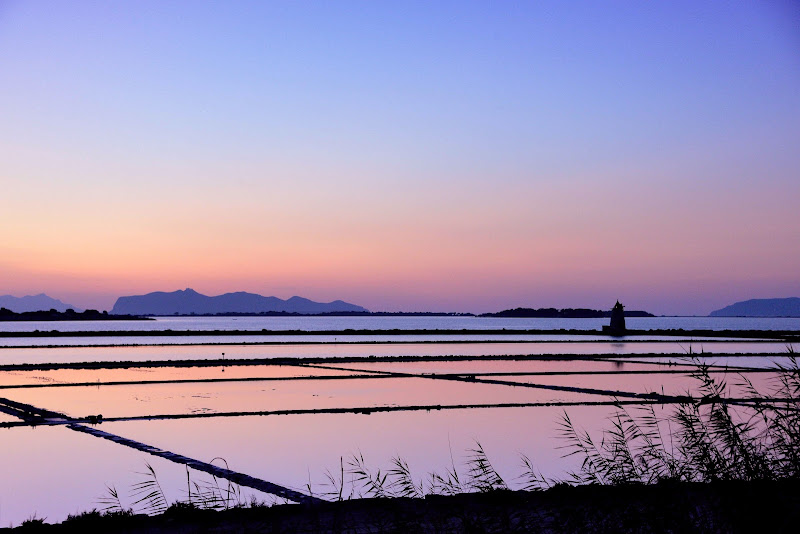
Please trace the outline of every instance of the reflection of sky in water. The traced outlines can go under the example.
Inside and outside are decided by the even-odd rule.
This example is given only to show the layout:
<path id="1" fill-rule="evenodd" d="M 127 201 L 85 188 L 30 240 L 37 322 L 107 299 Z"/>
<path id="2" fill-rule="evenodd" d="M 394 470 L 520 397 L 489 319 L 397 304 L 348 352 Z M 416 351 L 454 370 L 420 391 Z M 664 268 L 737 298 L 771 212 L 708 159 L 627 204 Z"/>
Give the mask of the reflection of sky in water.
<path id="1" fill-rule="evenodd" d="M 765 369 L 766 368 L 776 368 L 779 366 L 790 369 L 793 365 L 790 357 L 786 356 L 733 356 L 729 357 L 721 356 L 695 356 L 694 360 L 716 367 L 747 368 Z M 674 357 L 675 356 L 653 357 L 643 360 L 637 360 L 635 356 L 629 359 L 639 362 L 643 362 L 671 364 L 694 366 L 692 358 L 684 356 Z"/>
<path id="2" fill-rule="evenodd" d="M 371 371 L 383 371 L 403 373 L 435 374 L 452 373 L 468 374 L 481 373 L 579 372 L 613 371 L 617 369 L 617 361 L 559 360 L 549 360 L 512 361 L 492 360 L 401 362 L 392 362 L 370 361 L 346 363 L 338 363 L 324 364 L 344 369 Z M 658 370 L 669 369 L 667 365 L 659 364 L 636 363 L 629 365 L 630 370 Z"/>
<path id="3" fill-rule="evenodd" d="M 300 366 L 254 365 L 254 366 L 175 367 L 114 369 L 93 369 L 79 370 L 67 369 L 40 371 L 0 371 L 0 386 L 20 384 L 77 383 L 133 381 L 227 379 L 248 378 L 252 377 L 265 378 L 275 378 L 315 376 L 347 376 L 355 373 L 321 368 L 309 368 Z"/>
<path id="4" fill-rule="evenodd" d="M 201 420 L 107 423 L 103 429 L 171 450 L 179 450 L 192 457 L 206 458 L 218 455 L 227 458 L 234 469 L 284 485 L 302 489 L 309 479 L 318 492 L 324 491 L 325 470 L 337 471 L 342 455 L 346 461 L 351 454 L 362 453 L 370 467 L 386 469 L 393 457 L 400 456 L 407 460 L 417 479 L 434 470 L 441 472 L 451 464 L 451 450 L 458 469 L 464 474 L 463 464 L 470 448 L 480 441 L 498 471 L 514 487 L 519 487 L 516 479 L 522 472 L 520 453 L 526 453 L 544 473 L 555 476 L 578 466 L 576 458 L 562 460 L 556 428 L 562 409 L 545 407 L 532 409 L 508 408 L 468 410 L 445 412 L 397 412 L 393 413 L 300 415 L 234 418 L 214 420 L 213 425 Z M 571 407 L 567 409 L 576 425 L 596 430 L 609 412 L 609 407 Z"/>
<path id="5" fill-rule="evenodd" d="M 143 479 L 136 472 L 145 471 L 145 462 L 149 462 L 155 469 L 168 497 L 173 500 L 185 497 L 186 479 L 186 467 L 100 439 L 72 431 L 64 427 L 16 427 L 7 429 L 0 428 L 3 456 L 0 463 L 3 482 L 0 486 L 0 526 L 18 525 L 35 514 L 38 518 L 46 517 L 48 522 L 62 521 L 68 515 L 100 507 L 97 499 L 107 493 L 106 485 L 116 485 L 127 507 L 133 503 L 129 496 L 131 485 Z"/>
<path id="6" fill-rule="evenodd" d="M 3 395 L 13 400 L 64 413 L 73 417 L 84 417 L 90 414 L 102 414 L 105 418 L 208 412 L 268 411 L 300 409 L 349 408 L 409 405 L 448 405 L 600 400 L 606 399 L 576 393 L 445 380 L 434 380 L 422 378 L 382 378 L 327 381 L 314 381 L 178 384 L 137 385 L 6 390 Z"/>
<path id="7" fill-rule="evenodd" d="M 2 412 L 0 412 L 0 423 L 9 422 L 15 422 L 19 421 L 19 419 L 10 415 L 8 415 Z"/>
<path id="8" fill-rule="evenodd" d="M 701 382 L 688 374 L 601 375 L 552 376 L 522 377 L 503 377 L 504 381 L 597 389 L 606 389 L 636 393 L 654 393 L 670 395 L 684 395 L 688 393 L 700 396 L 699 389 Z M 722 374 L 713 374 L 714 379 L 725 381 L 729 389 L 728 396 L 734 397 L 747 395 L 746 391 L 741 385 L 742 380 L 738 374 L 733 372 Z M 774 383 L 776 375 L 769 373 L 752 373 L 746 376 L 758 390 L 764 393 L 770 392 Z"/>
<path id="9" fill-rule="evenodd" d="M 554 476 L 577 466 L 575 460 L 562 459 L 554 433 L 561 410 L 555 408 L 499 409 L 361 414 L 330 414 L 112 423 L 101 424 L 100 429 L 205 461 L 223 456 L 233 469 L 303 491 L 309 479 L 317 492 L 324 492 L 325 471 L 338 469 L 340 457 L 362 452 L 370 467 L 385 469 L 395 455 L 407 459 L 416 477 L 449 467 L 451 452 L 462 475 L 468 450 L 480 441 L 496 468 L 514 488 L 519 486 L 515 478 L 521 474 L 520 453 L 526 453 L 545 474 Z M 131 485 L 138 481 L 147 461 L 153 465 L 170 499 L 185 498 L 185 467 L 105 441 L 58 427 L 0 429 L 4 452 L 3 479 L 14 483 L 0 485 L 0 525 L 18 524 L 33 514 L 57 522 L 69 514 L 97 507 L 97 499 L 105 493 L 105 486 L 114 484 L 126 500 Z M 608 407 L 570 407 L 569 414 L 577 424 L 594 430 L 608 412 Z"/>
<path id="10" fill-rule="evenodd" d="M 581 342 L 592 341 L 608 343 L 610 337 L 599 335 L 556 335 L 534 334 L 459 334 L 441 335 L 259 335 L 165 336 L 67 337 L 8 337 L 0 338 L 0 347 L 39 347 L 60 346 L 64 347 L 97 346 L 116 347 L 130 345 L 156 346 L 163 345 L 236 344 L 279 343 L 398 343 L 463 341 L 476 342 L 486 341 L 491 342 L 561 342 L 574 341 Z M 660 336 L 627 336 L 630 341 L 649 341 L 660 340 L 672 343 L 672 337 Z M 717 341 L 736 338 L 693 338 L 697 340 Z"/>
<path id="11" fill-rule="evenodd" d="M 519 487 L 520 453 L 526 453 L 547 476 L 558 476 L 578 465 L 578 457 L 563 459 L 556 427 L 564 408 L 538 407 L 352 414 L 276 415 L 202 419 L 106 422 L 99 428 L 200 460 L 223 456 L 232 469 L 301 490 L 309 480 L 319 493 L 324 492 L 325 471 L 338 469 L 340 457 L 362 452 L 369 466 L 385 470 L 397 455 L 407 460 L 416 478 L 450 467 L 451 452 L 461 471 L 469 449 L 480 441 L 498 471 L 514 487 Z M 322 408 L 608 400 L 598 395 L 479 383 L 480 376 L 473 382 L 404 378 L 270 381 L 0 389 L 0 396 L 79 416 L 101 413 L 106 417 L 140 415 Z M 148 460 L 153 464 L 173 500 L 184 496 L 185 468 L 105 441 L 57 427 L 15 427 L 0 430 L 4 454 L 2 477 L 9 482 L 0 487 L 0 525 L 17 524 L 35 513 L 52 521 L 95 506 L 109 483 L 126 492 Z M 0 350 L 3 358 L 50 361 L 216 358 L 224 351 L 227 358 L 294 356 L 501 354 L 560 353 L 587 354 L 614 352 L 628 356 L 623 370 L 681 369 L 663 363 L 689 363 L 686 355 L 636 359 L 636 351 L 655 352 L 659 350 L 676 352 L 674 343 L 625 343 L 453 344 L 437 345 L 413 344 L 352 346 L 342 345 L 153 347 Z M 614 371 L 620 369 L 620 361 L 553 360 L 529 361 L 474 361 L 331 363 L 352 371 L 296 366 L 219 367 L 32 371 L 0 371 L 0 385 L 122 381 L 264 377 L 345 376 L 358 370 L 409 373 L 525 373 Z M 499 381 L 643 392 L 683 393 L 695 383 L 686 374 L 580 375 L 500 376 Z M 605 426 L 610 407 L 573 406 L 565 408 L 576 425 L 593 431 Z M 771 366 L 775 360 L 788 364 L 788 357 L 702 357 L 707 362 L 757 367 Z M 763 344 L 713 344 L 714 348 L 764 348 Z M 748 375 L 760 389 L 772 378 L 768 374 Z M 665 415 L 672 408 L 655 407 Z M 16 419 L 0 415 L 0 421 Z"/>
<path id="12" fill-rule="evenodd" d="M 518 343 L 434 343 L 328 344 L 249 345 L 225 345 L 108 347 L 77 347 L 0 349 L 0 364 L 54 362 L 131 361 L 189 359 L 219 359 L 224 351 L 226 359 L 245 358 L 340 357 L 358 356 L 473 355 L 573 354 L 578 355 L 609 354 L 670 354 L 687 355 L 687 343 L 671 341 L 616 344 L 605 342 L 590 342 L 570 343 L 560 342 Z M 704 344 L 704 351 L 722 354 L 735 354 L 739 353 L 758 354 L 767 353 L 786 354 L 786 343 L 716 342 Z M 695 354 L 699 354 L 699 347 L 693 345 Z"/>

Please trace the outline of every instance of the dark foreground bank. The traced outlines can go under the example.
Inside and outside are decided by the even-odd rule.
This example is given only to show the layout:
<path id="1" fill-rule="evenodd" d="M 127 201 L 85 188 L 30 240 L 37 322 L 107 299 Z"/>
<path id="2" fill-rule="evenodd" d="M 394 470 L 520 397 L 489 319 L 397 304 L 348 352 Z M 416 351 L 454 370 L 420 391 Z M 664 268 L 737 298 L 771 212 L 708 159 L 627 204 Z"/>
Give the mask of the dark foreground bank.
<path id="1" fill-rule="evenodd" d="M 18 531 L 69 532 L 190 533 L 197 532 L 374 532 L 757 532 L 795 532 L 800 521 L 800 481 L 772 481 L 766 482 L 662 483 L 654 485 L 592 486 L 557 486 L 546 491 L 532 492 L 499 490 L 491 492 L 421 498 L 361 499 L 309 506 L 295 505 L 243 508 L 220 511 L 193 509 L 185 505 L 171 508 L 160 516 L 127 515 L 103 516 L 96 513 L 83 514 L 56 525 L 41 524 L 34 520 L 14 530 Z"/>

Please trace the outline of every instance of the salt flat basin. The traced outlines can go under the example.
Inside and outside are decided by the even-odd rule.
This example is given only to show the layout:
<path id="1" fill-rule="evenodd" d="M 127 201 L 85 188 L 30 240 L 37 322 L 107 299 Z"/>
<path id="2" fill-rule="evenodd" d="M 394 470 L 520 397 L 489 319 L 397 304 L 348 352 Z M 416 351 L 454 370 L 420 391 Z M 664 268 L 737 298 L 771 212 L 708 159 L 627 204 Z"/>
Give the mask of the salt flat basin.
<path id="1" fill-rule="evenodd" d="M 351 376 L 359 373 L 351 371 L 342 371 L 323 368 L 314 368 L 302 366 L 270 365 L 254 365 L 250 366 L 167 367 L 138 367 L 114 369 L 67 369 L 20 371 L 0 371 L 0 397 L 4 387 L 23 385 L 31 385 L 46 386 L 56 384 L 100 383 L 115 382 L 144 382 L 182 380 L 229 380 L 258 378 L 269 379 L 283 379 L 313 376 Z"/>
<path id="2" fill-rule="evenodd" d="M 678 341 L 660 342 L 599 342 L 465 343 L 454 342 L 440 343 L 387 343 L 365 344 L 332 343 L 318 344 L 244 345 L 144 346 L 106 347 L 0 348 L 0 364 L 59 362 L 175 360 L 184 359 L 219 359 L 224 351 L 226 358 L 298 358 L 317 357 L 334 358 L 341 357 L 388 356 L 511 355 L 546 354 L 563 355 L 567 354 L 582 355 L 612 354 L 617 355 L 644 354 L 669 354 L 679 358 L 705 353 L 728 354 L 787 354 L 786 343 L 744 342 L 714 342 L 704 343 Z"/>
<path id="3" fill-rule="evenodd" d="M 361 372 L 365 371 L 374 372 L 428 374 L 465 374 L 488 373 L 556 373 L 563 372 L 576 373 L 635 371 L 662 371 L 686 367 L 675 363 L 621 363 L 615 360 L 592 360 L 571 358 L 565 355 L 562 359 L 532 360 L 499 360 L 429 361 L 408 362 L 388 361 L 333 362 L 326 364 L 309 364 L 315 368 L 335 368 Z"/>
<path id="4" fill-rule="evenodd" d="M 215 420 L 213 425 L 197 420 L 103 423 L 103 429 L 170 450 L 180 450 L 189 456 L 206 459 L 221 456 L 227 459 L 231 467 L 286 486 L 301 490 L 309 483 L 318 495 L 328 490 L 326 472 L 339 473 L 342 459 L 346 467 L 353 454 L 363 455 L 368 466 L 383 471 L 391 467 L 392 458 L 401 457 L 407 461 L 416 479 L 426 477 L 432 470 L 442 473 L 454 464 L 462 476 L 466 475 L 465 463 L 478 442 L 483 446 L 492 463 L 512 488 L 520 488 L 524 482 L 518 478 L 524 471 L 520 455 L 527 454 L 544 473 L 551 476 L 565 476 L 567 470 L 580 467 L 575 457 L 562 458 L 564 441 L 558 437 L 558 423 L 564 411 L 558 408 L 542 407 L 538 408 L 500 408 L 435 412 L 404 412 L 364 414 L 325 414 L 235 418 Z M 568 407 L 570 417 L 577 426 L 595 431 L 604 427 L 613 407 Z"/>
<path id="5" fill-rule="evenodd" d="M 18 422 L 20 420 L 19 419 L 15 417 L 2 412 L 0 412 L 0 423 L 14 422 Z"/>
<path id="6" fill-rule="evenodd" d="M 0 337 L 0 348 L 39 347 L 74 347 L 91 346 L 110 347 L 125 346 L 192 345 L 215 344 L 223 345 L 240 344 L 332 343 L 403 343 L 426 342 L 600 342 L 622 342 L 621 338 L 607 335 L 515 334 L 511 333 L 493 334 L 473 334 L 455 332 L 451 334 L 377 334 L 370 335 L 326 334 L 300 334 L 276 335 L 259 333 L 230 335 L 223 333 L 208 335 L 175 335 L 163 336 L 145 335 L 128 336 L 24 337 Z M 737 341 L 735 337 L 724 338 L 712 337 L 666 336 L 635 336 L 631 335 L 624 338 L 624 342 L 649 341 L 672 342 L 676 340 L 684 342 L 702 342 Z"/>
<path id="7" fill-rule="evenodd" d="M 26 427 L 0 428 L 0 440 L 3 452 L 0 464 L 4 484 L 0 484 L 0 527 L 17 526 L 31 517 L 44 518 L 50 523 L 62 521 L 69 515 L 104 507 L 99 499 L 108 496 L 108 487 L 117 487 L 125 508 L 133 506 L 131 491 L 133 484 L 148 479 L 139 473 L 146 471 L 146 462 L 152 465 L 170 502 L 187 497 L 187 473 L 185 467 L 102 439 L 72 431 L 62 426 L 55 427 L 41 426 L 36 428 Z M 244 500 L 257 493 L 262 499 L 269 496 L 243 488 Z M 193 471 L 192 480 L 203 481 L 211 478 L 207 475 Z"/>
<path id="8" fill-rule="evenodd" d="M 695 363 L 646 363 L 642 361 L 623 363 L 616 361 L 547 360 L 543 361 L 464 361 L 452 362 L 438 361 L 416 362 L 364 362 L 344 363 L 336 366 L 344 369 L 401 373 L 440 374 L 474 374 L 477 381 L 492 380 L 524 384 L 537 384 L 547 386 L 572 387 L 602 390 L 616 390 L 631 393 L 656 393 L 676 396 L 690 394 L 703 396 L 699 388 L 701 381 L 692 376 L 698 369 Z M 771 393 L 778 384 L 778 374 L 763 372 L 731 371 L 725 372 L 718 368 L 713 368 L 712 375 L 715 380 L 723 381 L 730 387 L 730 396 L 748 396 L 751 392 L 743 386 L 745 378 L 763 394 Z M 509 376 L 505 373 L 522 373 L 517 376 Z M 524 373 L 548 373 L 530 375 Z M 563 375 L 552 373 L 569 372 Z M 480 376 L 488 372 L 491 376 Z M 493 372 L 501 376 L 492 376 Z"/>
<path id="9" fill-rule="evenodd" d="M 610 360 L 569 359 L 515 361 L 509 360 L 424 361 L 418 362 L 393 362 L 369 361 L 298 365 L 256 365 L 228 366 L 216 365 L 192 367 L 145 367 L 81 369 L 25 370 L 0 370 L 0 390 L 17 386 L 48 386 L 64 384 L 100 384 L 119 382 L 148 382 L 159 381 L 285 379 L 306 377 L 349 376 L 387 372 L 425 374 L 523 373 L 594 372 L 630 372 L 645 371 L 649 372 L 690 368 L 688 364 L 664 363 L 622 363 Z"/>
<path id="10" fill-rule="evenodd" d="M 178 414 L 318 409 L 418 405 L 426 406 L 476 404 L 565 402 L 576 402 L 606 400 L 604 397 L 577 393 L 450 381 L 434 381 L 424 378 L 390 378 L 386 379 L 364 379 L 315 381 L 179 384 L 137 385 L 5 390 L 4 396 L 14 401 L 26 403 L 79 418 L 100 413 L 106 418 Z"/>
<path id="11" fill-rule="evenodd" d="M 684 374 L 608 375 L 594 375 L 590 374 L 561 376 L 533 376 L 497 377 L 502 381 L 526 384 L 536 384 L 546 386 L 573 387 L 591 389 L 618 390 L 623 392 L 643 394 L 652 393 L 675 396 L 688 395 L 700 397 L 709 392 L 701 390 L 702 382 L 688 372 Z M 750 381 L 757 391 L 764 395 L 771 394 L 779 384 L 777 375 L 770 373 L 731 373 L 714 374 L 713 378 L 718 381 L 724 381 L 728 387 L 727 397 L 743 398 L 752 396 L 751 391 L 745 384 L 744 378 Z"/>
<path id="12" fill-rule="evenodd" d="M 318 496 L 328 491 L 326 472 L 335 473 L 356 454 L 363 454 L 368 467 L 385 471 L 397 455 L 408 462 L 416 479 L 426 477 L 432 470 L 442 473 L 453 465 L 465 478 L 469 456 L 479 441 L 495 467 L 513 489 L 523 487 L 521 453 L 527 454 L 546 475 L 563 476 L 567 470 L 580 467 L 575 457 L 561 459 L 563 441 L 555 437 L 561 411 L 552 407 L 528 409 L 494 409 L 445 412 L 298 415 L 207 420 L 150 421 L 103 423 L 101 429 L 207 462 L 222 457 L 231 469 L 305 492 L 307 483 Z M 187 498 L 187 471 L 184 466 L 61 427 L 17 427 L 0 430 L 4 454 L 0 461 L 4 478 L 14 483 L 0 485 L 0 526 L 17 525 L 35 514 L 52 522 L 62 521 L 67 515 L 101 507 L 99 499 L 108 495 L 107 486 L 116 487 L 124 506 L 132 506 L 131 486 L 145 479 L 146 462 L 152 465 L 169 502 Z M 576 424 L 589 429 L 600 429 L 611 411 L 608 407 L 573 407 L 568 410 Z M 272 496 L 243 488 L 243 499 L 246 503 L 251 495 L 268 502 L 275 502 Z M 209 476 L 190 471 L 191 481 L 208 481 Z M 350 494 L 352 478 L 346 474 L 345 499 Z M 217 459 L 215 465 L 225 465 Z"/>
<path id="13" fill-rule="evenodd" d="M 774 369 L 781 367 L 789 369 L 795 366 L 791 356 L 785 355 L 736 355 L 732 356 L 722 355 L 707 355 L 696 355 L 690 358 L 681 356 L 659 356 L 642 359 L 634 356 L 620 357 L 619 361 L 631 363 L 636 362 L 643 362 L 682 365 L 695 365 L 701 363 L 719 368 L 741 368 Z"/>
<path id="14" fill-rule="evenodd" d="M 336 473 L 355 454 L 363 454 L 368 468 L 386 470 L 396 455 L 406 460 L 417 479 L 455 466 L 463 476 L 470 455 L 480 442 L 495 467 L 513 489 L 524 485 L 520 453 L 526 453 L 546 476 L 565 478 L 568 469 L 578 469 L 581 457 L 562 458 L 565 441 L 559 422 L 565 411 L 577 427 L 586 428 L 597 439 L 616 408 L 590 405 L 479 408 L 361 413 L 292 413 L 281 415 L 218 417 L 221 412 L 330 409 L 432 405 L 609 401 L 606 395 L 526 387 L 531 385 L 645 392 L 683 393 L 694 362 L 679 343 L 604 343 L 411 343 L 356 345 L 227 345 L 100 348 L 0 349 L 2 363 L 82 362 L 211 359 L 227 358 L 246 359 L 328 357 L 328 361 L 310 365 L 267 365 L 187 367 L 136 367 L 117 369 L 0 370 L 0 386 L 26 385 L 41 386 L 27 389 L 0 388 L 0 396 L 79 417 L 101 413 L 106 417 L 172 414 L 215 416 L 201 419 L 105 421 L 96 428 L 203 461 L 223 457 L 234 470 L 302 491 L 308 483 L 318 495 L 327 492 L 325 472 Z M 13 482 L 0 486 L 0 524 L 17 524 L 35 514 L 52 522 L 98 506 L 97 498 L 106 493 L 106 484 L 114 484 L 130 506 L 130 489 L 150 461 L 171 501 L 186 497 L 186 468 L 64 427 L 0 427 L 3 477 Z M 759 356 L 767 349 L 785 352 L 783 344 L 720 343 L 704 347 L 752 354 L 741 356 L 694 355 L 696 361 L 759 368 L 792 361 L 788 356 Z M 474 380 L 456 381 L 421 377 L 349 378 L 364 372 L 476 375 Z M 209 382 L 47 387 L 51 384 L 99 382 L 146 382 L 156 380 L 205 380 Z M 463 355 L 475 358 L 467 361 L 380 361 L 388 356 L 442 356 Z M 558 355 L 536 360 L 488 360 L 483 357 L 509 354 Z M 676 408 L 667 404 L 648 407 L 664 418 Z M 220 382 L 216 379 L 272 379 L 255 382 Z M 521 373 L 514 376 L 481 377 L 480 373 Z M 354 362 L 338 361 L 349 356 L 376 358 Z M 769 379 L 769 374 L 748 373 L 757 381 Z M 497 380 L 518 385 L 486 384 L 480 380 Z M 558 375 L 526 375 L 522 373 L 583 373 Z M 646 407 L 625 406 L 632 414 Z M 0 422 L 17 420 L 0 414 Z M 645 374 L 660 370 L 680 373 Z"/>

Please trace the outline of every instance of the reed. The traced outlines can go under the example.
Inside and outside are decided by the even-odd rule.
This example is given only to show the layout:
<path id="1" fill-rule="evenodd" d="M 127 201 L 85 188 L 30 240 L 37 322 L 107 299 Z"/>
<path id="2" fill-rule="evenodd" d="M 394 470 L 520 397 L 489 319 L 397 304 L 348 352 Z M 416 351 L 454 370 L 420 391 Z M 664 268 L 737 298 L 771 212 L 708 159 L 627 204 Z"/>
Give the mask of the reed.
<path id="1" fill-rule="evenodd" d="M 494 467 L 480 442 L 476 442 L 474 447 L 468 451 L 463 474 L 459 473 L 451 456 L 451 466 L 446 469 L 444 475 L 432 471 L 426 476 L 415 479 L 408 462 L 399 456 L 392 459 L 390 468 L 386 470 L 370 468 L 362 452 L 353 455 L 347 460 L 340 456 L 340 467 L 337 473 L 326 471 L 325 491 L 321 494 L 333 501 L 339 501 L 357 498 L 423 498 L 429 495 L 452 495 L 468 492 L 485 492 L 508 489 L 508 485 Z M 310 484 L 306 487 L 311 490 Z"/>
<path id="2" fill-rule="evenodd" d="M 138 508 L 143 512 L 149 515 L 163 513 L 169 507 L 168 502 L 154 469 L 149 463 L 146 463 L 146 472 L 138 473 L 144 477 L 142 481 L 135 483 L 132 487 L 131 495 L 134 500 L 133 505 L 134 509 Z"/>
<path id="3" fill-rule="evenodd" d="M 737 375 L 735 385 L 746 394 L 744 400 L 731 401 L 731 388 L 727 382 L 710 374 L 708 365 L 698 361 L 693 376 L 698 382 L 698 396 L 691 401 L 678 404 L 672 413 L 664 417 L 657 416 L 652 405 L 628 409 L 619 405 L 598 443 L 587 432 L 576 428 L 565 411 L 559 425 L 567 456 L 576 455 L 582 458 L 580 470 L 569 474 L 568 481 L 580 484 L 602 484 L 655 483 L 665 481 L 708 482 L 737 480 L 744 481 L 760 481 L 800 478 L 800 369 L 791 351 L 790 366 L 778 366 L 777 379 L 770 392 L 758 391 L 744 374 Z"/>
<path id="4" fill-rule="evenodd" d="M 192 506 L 203 509 L 222 510 L 226 510 L 235 507 L 242 507 L 246 504 L 242 496 L 242 491 L 240 486 L 227 480 L 221 486 L 219 479 L 215 476 L 211 474 L 211 480 L 203 479 L 192 481 L 190 476 L 190 472 L 187 466 L 186 472 L 187 474 L 187 498 L 184 502 Z M 218 461 L 224 464 L 226 469 L 229 469 L 228 463 L 224 458 L 216 457 L 210 463 Z M 194 492 L 191 491 L 193 486 Z"/>
<path id="5" fill-rule="evenodd" d="M 132 515 L 136 514 L 157 515 L 175 509 L 227 510 L 232 508 L 255 507 L 265 504 L 252 497 L 249 501 L 244 498 L 240 486 L 229 481 L 222 482 L 211 474 L 211 479 L 201 478 L 193 479 L 190 469 L 186 467 L 186 497 L 170 502 L 159 481 L 156 471 L 149 463 L 145 463 L 145 471 L 137 473 L 142 479 L 132 485 L 128 495 L 130 506 L 125 506 L 121 494 L 114 485 L 106 486 L 106 493 L 97 500 L 100 507 L 99 513 L 96 509 L 86 514 L 97 513 L 104 515 Z M 229 468 L 225 459 L 217 457 L 210 462 L 219 461 Z"/>

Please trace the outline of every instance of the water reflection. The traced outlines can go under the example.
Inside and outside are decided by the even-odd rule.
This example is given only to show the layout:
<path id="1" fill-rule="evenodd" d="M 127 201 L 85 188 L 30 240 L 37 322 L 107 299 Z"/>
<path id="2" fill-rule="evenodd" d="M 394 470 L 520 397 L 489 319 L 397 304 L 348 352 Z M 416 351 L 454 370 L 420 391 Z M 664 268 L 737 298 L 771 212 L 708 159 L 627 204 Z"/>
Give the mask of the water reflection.
<path id="1" fill-rule="evenodd" d="M 689 376 L 691 361 L 676 350 L 676 343 L 533 343 L 320 345 L 89 348 L 1 350 L 4 362 L 124 361 L 210 359 L 225 353 L 226 367 L 132 367 L 117 369 L 0 370 L 0 396 L 80 417 L 101 413 L 106 417 L 317 409 L 434 407 L 438 405 L 609 401 L 607 396 L 571 391 L 531 388 L 525 384 L 566 388 L 608 389 L 638 393 L 683 394 L 696 388 L 696 381 Z M 521 471 L 520 453 L 526 453 L 546 476 L 559 476 L 577 467 L 578 458 L 561 458 L 557 426 L 564 407 L 541 406 L 403 411 L 384 413 L 329 413 L 103 422 L 101 429 L 200 460 L 224 457 L 233 469 L 302 491 L 307 483 L 324 493 L 325 471 L 338 468 L 341 457 L 361 452 L 371 466 L 385 470 L 394 456 L 404 457 L 417 477 L 449 468 L 452 456 L 459 467 L 479 441 L 500 473 L 513 488 Z M 180 498 L 186 479 L 185 468 L 60 426 L 0 428 L 4 454 L 2 474 L 6 484 L 0 485 L 0 525 L 17 524 L 34 513 L 54 521 L 95 506 L 107 483 L 128 489 L 149 460 L 174 499 Z M 358 362 L 328 362 L 312 365 L 230 365 L 228 359 L 375 356 Z M 602 428 L 613 408 L 606 406 L 571 406 L 566 409 L 576 426 L 594 430 Z M 702 355 L 697 361 L 756 369 L 791 360 L 787 357 Z M 472 361 L 380 361 L 384 356 L 454 355 L 475 355 Z M 481 357 L 506 354 L 560 354 L 557 358 L 522 361 L 486 360 Z M 764 343 L 718 343 L 713 347 L 738 352 L 763 351 Z M 758 388 L 768 388 L 774 374 L 752 372 L 747 375 Z M 612 354 L 612 359 L 591 360 L 592 354 Z M 735 374 L 721 375 L 736 389 Z M 457 380 L 443 379 L 442 374 L 460 375 Z M 655 406 L 659 413 L 668 413 L 671 407 Z M 17 420 L 0 413 L 0 422 Z M 493 379 L 510 385 L 481 382 Z M 364 372 L 375 378 L 356 377 Z M 151 383 L 190 380 L 195 382 Z"/>
<path id="2" fill-rule="evenodd" d="M 557 435 L 557 424 L 563 411 L 557 408 L 542 407 L 531 409 L 492 409 L 446 412 L 401 412 L 366 415 L 352 414 L 296 415 L 271 417 L 254 417 L 218 420 L 210 432 L 204 422 L 195 420 L 110 423 L 106 426 L 112 431 L 170 450 L 180 450 L 193 457 L 207 458 L 215 455 L 236 459 L 235 465 L 255 476 L 297 489 L 308 483 L 320 494 L 325 491 L 326 471 L 338 471 L 341 457 L 346 461 L 352 454 L 363 454 L 368 466 L 385 471 L 394 457 L 401 457 L 408 462 L 415 477 L 423 477 L 432 471 L 442 472 L 454 462 L 463 475 L 468 453 L 479 442 L 484 448 L 495 467 L 512 487 L 519 488 L 517 477 L 522 473 L 520 454 L 526 453 L 547 476 L 558 476 L 578 467 L 576 458 L 562 458 Z M 600 429 L 610 412 L 609 407 L 574 407 L 569 409 L 570 416 L 577 425 L 592 430 Z"/>
<path id="3" fill-rule="evenodd" d="M 106 491 L 106 485 L 116 485 L 129 503 L 128 488 L 141 478 L 135 472 L 143 470 L 146 462 L 151 462 L 172 499 L 178 498 L 185 485 L 186 473 L 183 467 L 115 444 L 71 431 L 64 427 L 17 427 L 0 430 L 3 451 L 2 466 L 3 482 L 0 486 L 0 526 L 17 526 L 23 521 L 33 516 L 44 518 L 49 522 L 61 521 L 69 514 L 75 514 L 98 507 L 98 500 Z"/>
<path id="4" fill-rule="evenodd" d="M 120 336 L 60 337 L 0 337 L 0 347 L 13 348 L 36 347 L 40 348 L 55 347 L 75 347 L 92 346 L 113 348 L 128 346 L 212 345 L 253 344 L 279 344 L 308 343 L 313 344 L 358 343 L 362 344 L 375 343 L 486 342 L 511 343 L 530 342 L 534 343 L 549 342 L 601 342 L 608 343 L 610 339 L 617 339 L 605 335 L 525 334 L 478 334 L 460 333 L 455 331 L 451 334 L 417 335 L 380 334 L 362 335 L 327 335 L 323 334 L 301 335 L 276 335 L 261 333 L 229 335 L 220 334 L 183 336 L 179 335 L 159 336 L 152 335 Z M 675 336 L 626 336 L 629 342 L 643 341 L 650 342 L 654 341 L 673 342 Z M 706 341 L 711 343 L 722 341 L 736 341 L 735 337 L 728 338 L 693 338 L 694 341 Z"/>
<path id="5" fill-rule="evenodd" d="M 361 371 L 428 374 L 472 374 L 495 373 L 577 373 L 605 372 L 617 370 L 618 361 L 605 360 L 565 359 L 529 360 L 516 361 L 512 360 L 489 360 L 445 361 L 396 362 L 366 361 L 338 363 L 334 362 L 323 365 L 311 365 L 315 368 L 335 369 L 344 369 L 352 371 Z M 631 364 L 631 370 L 648 371 L 661 371 L 673 368 L 669 363 L 642 363 Z"/>
<path id="6" fill-rule="evenodd" d="M 10 386 L 29 385 L 47 386 L 53 384 L 87 384 L 91 383 L 104 384 L 123 382 L 184 381 L 193 380 L 225 380 L 278 379 L 299 378 L 313 376 L 351 376 L 358 374 L 352 371 L 296 366 L 272 365 L 242 366 L 174 367 L 136 367 L 120 369 L 67 369 L 24 371 L 0 371 L 0 391 Z"/>
<path id="7" fill-rule="evenodd" d="M 607 342 L 582 342 L 578 343 L 552 342 L 522 343 L 396 343 L 362 344 L 333 343 L 329 344 L 245 345 L 149 346 L 117 347 L 76 347 L 0 349 L 0 364 L 55 362 L 129 361 L 199 359 L 218 359 L 224 350 L 227 359 L 248 358 L 297 358 L 312 357 L 409 356 L 421 355 L 434 356 L 463 355 L 473 356 L 488 355 L 538 355 L 659 354 L 686 355 L 677 341 L 625 343 L 623 347 Z M 787 349 L 785 343 L 735 342 L 717 342 L 706 346 L 707 353 L 726 354 L 786 354 Z"/>
<path id="8" fill-rule="evenodd" d="M 287 382 L 172 384 L 137 385 L 7 390 L 3 395 L 12 400 L 63 413 L 74 418 L 83 418 L 90 414 L 102 414 L 106 418 L 202 413 L 257 412 L 338 408 L 350 409 L 368 407 L 416 405 L 422 406 L 513 403 L 573 402 L 604 400 L 593 395 L 488 384 L 450 381 L 437 381 L 434 385 L 429 378 L 375 378 L 331 381 L 308 380 Z"/>

